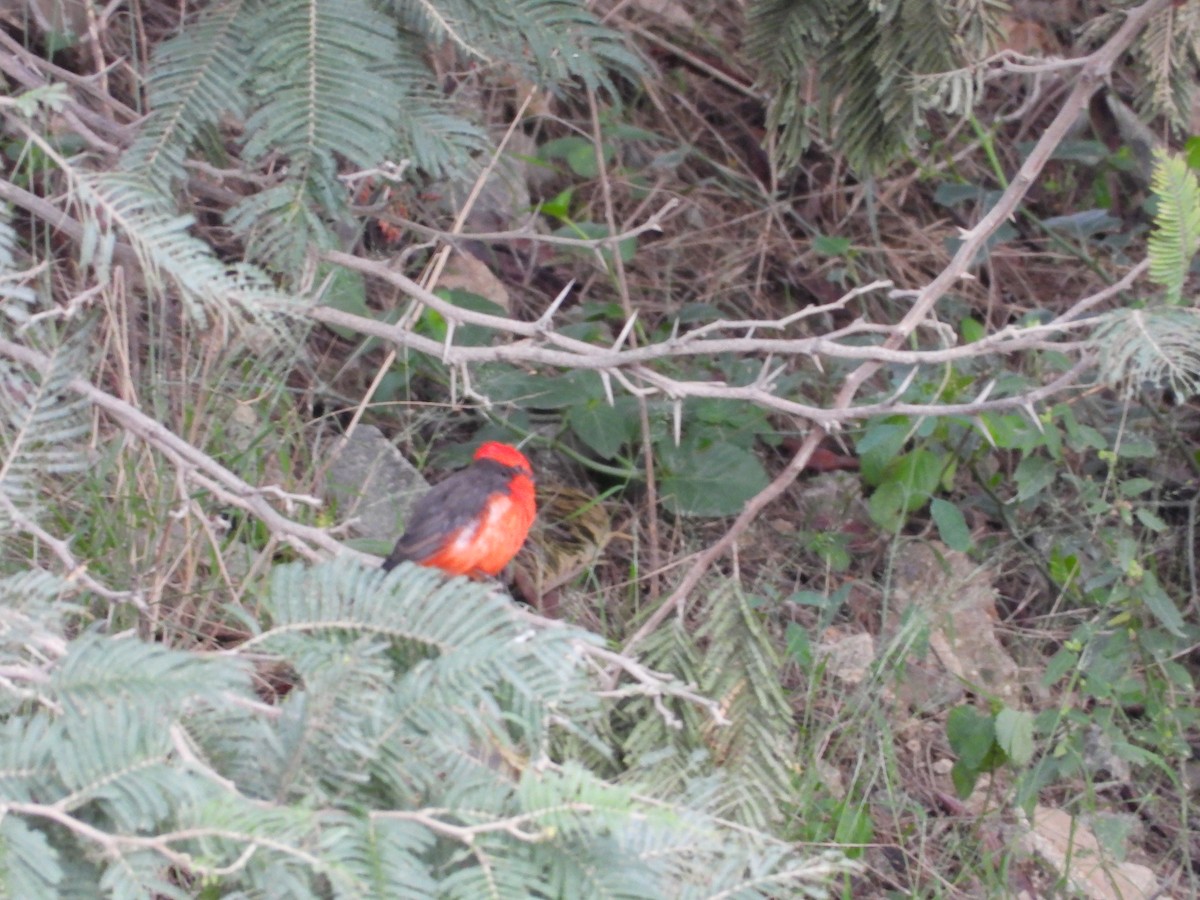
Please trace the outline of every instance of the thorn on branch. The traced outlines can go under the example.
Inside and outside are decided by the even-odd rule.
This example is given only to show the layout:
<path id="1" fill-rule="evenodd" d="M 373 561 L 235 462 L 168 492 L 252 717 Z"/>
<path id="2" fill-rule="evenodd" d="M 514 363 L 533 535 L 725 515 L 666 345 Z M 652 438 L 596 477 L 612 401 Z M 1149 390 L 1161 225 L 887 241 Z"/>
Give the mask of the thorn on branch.
<path id="1" fill-rule="evenodd" d="M 638 311 L 635 309 L 626 322 L 612 347 L 612 352 L 618 352 L 629 336 L 638 317 Z"/>
<path id="2" fill-rule="evenodd" d="M 559 293 L 544 312 L 535 323 L 539 332 L 544 333 L 549 330 L 552 319 L 569 295 L 575 284 L 573 278 Z"/>
<path id="3" fill-rule="evenodd" d="M 615 407 L 615 400 L 612 388 L 610 373 L 601 369 L 598 373 L 601 380 L 607 403 L 611 407 Z"/>

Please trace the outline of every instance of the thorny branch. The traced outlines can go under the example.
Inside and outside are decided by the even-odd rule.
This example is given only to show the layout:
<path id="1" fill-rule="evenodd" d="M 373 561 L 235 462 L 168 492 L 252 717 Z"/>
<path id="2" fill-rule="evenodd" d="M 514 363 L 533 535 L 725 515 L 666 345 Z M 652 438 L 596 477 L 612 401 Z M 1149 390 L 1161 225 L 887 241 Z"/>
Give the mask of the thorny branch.
<path id="1" fill-rule="evenodd" d="M 1125 22 L 1101 48 L 1083 60 L 1076 85 L 995 206 L 965 235 L 957 252 L 942 272 L 919 292 L 913 306 L 884 344 L 887 349 L 897 348 L 930 313 L 939 299 L 965 274 L 975 256 L 998 227 L 1012 215 L 1054 151 L 1110 72 L 1113 65 L 1135 38 L 1147 19 L 1170 0 L 1151 0 L 1130 11 Z M 812 430 L 785 469 L 761 492 L 751 500 L 722 537 L 698 557 L 677 587 L 622 647 L 623 656 L 629 654 L 689 597 L 713 563 L 727 552 L 763 508 L 786 491 L 804 469 L 822 438 L 818 429 Z M 847 410 L 863 385 L 877 372 L 882 363 L 872 359 L 861 364 L 845 381 L 834 402 L 834 410 Z M 610 680 L 615 681 L 620 673 L 610 672 Z M 1087 308 L 1083 300 L 1072 309 Z"/>

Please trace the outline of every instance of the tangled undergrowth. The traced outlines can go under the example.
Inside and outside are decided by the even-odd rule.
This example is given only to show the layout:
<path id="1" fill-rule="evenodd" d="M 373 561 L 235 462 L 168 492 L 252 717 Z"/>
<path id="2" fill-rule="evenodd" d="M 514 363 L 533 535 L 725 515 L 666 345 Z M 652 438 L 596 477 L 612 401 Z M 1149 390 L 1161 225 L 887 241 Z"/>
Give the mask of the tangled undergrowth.
<path id="1" fill-rule="evenodd" d="M 404 137 L 405 163 L 376 152 L 361 121 L 297 139 L 264 112 L 289 86 L 267 51 L 218 116 L 182 139 L 144 109 L 171 72 L 200 68 L 173 6 L 150 4 L 89 23 L 88 37 L 55 50 L 44 26 L 4 19 L 10 97 L 0 107 L 13 174 L 3 182 L 5 445 L 1 477 L 5 618 L 2 860 L 54 857 L 57 869 L 34 877 L 6 862 L 10 893 L 48 896 L 84 871 L 111 894 L 209 895 L 284 883 L 297 897 L 393 890 L 463 896 L 671 896 L 787 896 L 831 880 L 850 896 L 1127 896 L 1197 892 L 1200 851 L 1191 800 L 1196 746 L 1196 327 L 1190 270 L 1200 234 L 1194 139 L 1158 157 L 1125 103 L 1146 88 L 1129 48 L 1167 14 L 1200 28 L 1189 9 L 1152 1 L 1101 28 L 1106 12 L 1080 2 L 994 20 L 1009 56 L 984 67 L 969 115 L 923 110 L 910 153 L 869 175 L 818 136 L 785 168 L 738 5 L 700 4 L 559 4 L 588 38 L 532 36 L 526 56 L 493 34 L 420 29 L 417 11 L 399 13 L 418 78 L 370 60 L 328 102 L 366 120 L 390 77 L 411 87 L 411 118 L 379 121 Z M 394 462 L 369 472 L 340 465 L 351 434 L 374 434 L 428 473 L 454 469 L 480 439 L 522 441 L 538 472 L 541 517 L 506 586 L 532 613 L 476 586 L 434 585 L 422 571 L 385 583 L 366 570 L 403 524 L 387 502 L 381 526 L 356 504 L 394 494 Z M 187 17 L 188 28 L 234 29 L 243 12 L 218 4 Z M 374 52 L 350 16 L 317 5 L 347 45 Z M 78 749 L 128 735 L 101 761 Z M 144 765 L 154 776 L 127 784 L 111 774 Z M 120 702 L 153 696 L 143 723 Z M 1075 58 L 1072 67 L 1037 66 L 1037 55 Z M 809 69 L 800 96 L 817 96 L 821 75 Z"/>

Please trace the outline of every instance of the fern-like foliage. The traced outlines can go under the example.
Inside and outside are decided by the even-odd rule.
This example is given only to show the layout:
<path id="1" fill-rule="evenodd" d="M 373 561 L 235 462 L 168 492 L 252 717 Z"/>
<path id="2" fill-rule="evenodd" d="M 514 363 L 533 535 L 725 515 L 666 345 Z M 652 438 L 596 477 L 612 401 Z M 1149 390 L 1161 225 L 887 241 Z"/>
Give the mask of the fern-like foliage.
<path id="1" fill-rule="evenodd" d="M 179 296 L 196 323 L 231 322 L 249 318 L 268 323 L 291 304 L 277 291 L 263 273 L 251 265 L 227 266 L 213 254 L 211 247 L 191 234 L 192 217 L 177 214 L 163 195 L 141 176 L 127 173 L 91 174 L 67 169 L 75 184 L 74 194 L 86 227 L 80 261 L 97 269 L 101 281 L 106 280 L 117 240 L 127 241 L 136 254 L 146 286 L 159 295 Z"/>
<path id="2" fill-rule="evenodd" d="M 793 757 L 794 737 L 791 711 L 778 679 L 779 663 L 770 637 L 737 584 L 728 581 L 715 589 L 699 615 L 704 624 L 693 637 L 679 624 L 658 631 L 647 650 L 647 661 L 656 668 L 699 686 L 705 695 L 716 700 L 728 723 L 720 724 L 705 718 L 705 712 L 678 703 L 670 707 L 687 724 L 674 728 L 648 701 L 638 700 L 622 710 L 632 725 L 622 744 L 633 777 L 692 791 L 696 799 L 723 816 L 759 829 L 771 829 L 795 802 L 788 764 Z"/>
<path id="3" fill-rule="evenodd" d="M 484 61 L 515 65 L 528 78 L 551 86 L 577 77 L 590 89 L 606 89 L 616 94 L 610 72 L 632 77 L 643 72 L 642 63 L 628 48 L 618 33 L 602 26 L 584 5 L 570 0 L 518 0 L 501 4 L 490 0 L 390 0 L 403 26 L 434 41 L 449 40 L 466 55 Z"/>
<path id="4" fill-rule="evenodd" d="M 1148 21 L 1136 47 L 1136 56 L 1147 77 L 1137 99 L 1139 109 L 1150 115 L 1162 115 L 1178 132 L 1188 128 L 1196 88 L 1195 71 L 1200 62 L 1200 11 L 1194 3 L 1168 5 Z"/>
<path id="5" fill-rule="evenodd" d="M 1157 161 L 1152 177 L 1152 187 L 1157 203 L 1154 225 L 1148 244 L 1151 277 L 1165 289 L 1168 305 L 1179 305 L 1182 301 L 1182 293 L 1189 270 L 1200 244 L 1200 182 L 1184 160 L 1160 150 L 1155 153 Z"/>
<path id="6" fill-rule="evenodd" d="M 618 33 L 601 25 L 580 0 L 432 0 L 378 4 L 367 0 L 276 0 L 269 2 L 228 1 L 211 5 L 156 52 L 148 80 L 149 116 L 124 158 L 125 169 L 145 175 L 162 191 L 186 175 L 185 162 L 205 137 L 216 136 L 232 122 L 241 127 L 233 151 L 259 187 L 228 210 L 227 221 L 247 243 L 249 255 L 280 272 L 296 272 L 311 249 L 337 245 L 337 235 L 353 225 L 346 188 L 338 181 L 339 168 L 369 169 L 405 159 L 433 177 L 461 176 L 474 168 L 473 156 L 484 147 L 483 132 L 444 98 L 425 59 L 430 47 L 448 41 L 469 60 L 502 63 L 541 83 L 558 86 L 575 77 L 589 87 L 615 90 L 611 73 L 637 74 L 642 67 Z"/>
<path id="7" fill-rule="evenodd" d="M 1132 391 L 1146 384 L 1170 387 L 1180 400 L 1193 395 L 1200 389 L 1200 310 L 1182 307 L 1159 308 L 1123 310 L 1109 314 L 1097 329 L 1093 339 L 1100 351 L 1100 376 L 1106 383 L 1125 384 Z"/>
<path id="8" fill-rule="evenodd" d="M 27 321 L 30 307 L 35 303 L 35 293 L 27 283 L 27 277 L 18 270 L 17 259 L 18 237 L 11 224 L 11 209 L 5 205 L 0 205 L 0 313 L 14 323 L 23 323 Z"/>
<path id="9" fill-rule="evenodd" d="M 343 561 L 312 567 L 278 567 L 260 601 L 265 623 L 241 647 L 219 654 L 189 652 L 89 630 L 34 654 L 12 645 L 14 631 L 0 630 L 6 677 L 25 689 L 19 703 L 7 703 L 0 733 L 0 894 L 37 898 L 101 891 L 117 896 L 191 897 L 200 881 L 222 896 L 527 898 L 662 897 L 815 895 L 841 864 L 828 859 L 807 859 L 761 830 L 732 826 L 686 792 L 624 778 L 618 783 L 580 762 L 556 757 L 562 729 L 599 745 L 606 712 L 583 655 L 598 638 L 573 628 L 537 625 L 491 586 L 445 579 L 436 571 L 403 565 L 390 575 Z M 254 693 L 255 671 L 266 666 L 288 682 L 287 694 L 268 706 Z M 29 590 L 26 606 L 48 606 L 54 585 L 9 580 L 0 591 Z M 41 628 L 66 628 L 51 618 Z"/>
<path id="10" fill-rule="evenodd" d="M 27 330 L 25 340 L 40 347 L 50 359 L 45 370 L 0 363 L 0 496 L 0 534 L 13 528 L 12 510 L 31 516 L 36 515 L 38 494 L 49 478 L 82 470 L 88 463 L 82 443 L 89 426 L 87 401 L 66 385 L 81 373 L 87 361 L 87 329 L 80 329 L 72 339 L 51 344 L 53 336 Z"/>
<path id="11" fill-rule="evenodd" d="M 245 72 L 243 62 L 249 47 L 241 28 L 244 3 L 240 2 L 215 3 L 189 28 L 158 46 L 148 76 L 152 112 L 124 156 L 122 165 L 126 170 L 140 172 L 165 195 L 170 195 L 171 186 L 185 179 L 184 160 L 202 132 L 215 129 L 224 114 L 243 119 L 247 106 L 244 84 Z"/>
<path id="12" fill-rule="evenodd" d="M 1164 289 L 1166 306 L 1118 310 L 1107 315 L 1093 336 L 1099 351 L 1101 378 L 1110 383 L 1124 383 L 1134 388 L 1146 382 L 1169 386 L 1180 399 L 1195 393 L 1200 386 L 1200 314 L 1184 294 L 1192 264 L 1200 247 L 1200 182 L 1184 160 L 1159 150 L 1151 184 L 1157 207 L 1148 246 L 1151 278 Z"/>
<path id="13" fill-rule="evenodd" d="M 767 123 L 779 131 L 779 155 L 784 166 L 794 164 L 814 136 L 814 123 L 857 170 L 866 172 L 886 166 L 909 148 L 925 109 L 947 107 L 945 86 L 925 77 L 962 69 L 983 57 L 995 41 L 999 18 L 1008 8 L 1003 0 L 940 2 L 936 0 L 756 0 L 749 8 L 745 55 L 760 68 L 760 81 L 772 94 Z M 798 97 L 803 86 L 811 80 L 817 91 L 815 107 L 810 109 Z M 962 112 L 961 85 L 954 106 Z"/>

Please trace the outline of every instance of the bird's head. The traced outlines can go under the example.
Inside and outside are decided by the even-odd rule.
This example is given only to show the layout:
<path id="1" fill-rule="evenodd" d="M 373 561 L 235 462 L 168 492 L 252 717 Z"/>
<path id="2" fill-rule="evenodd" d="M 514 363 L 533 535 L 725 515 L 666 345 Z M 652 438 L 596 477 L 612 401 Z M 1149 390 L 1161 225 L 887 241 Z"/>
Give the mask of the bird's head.
<path id="1" fill-rule="evenodd" d="M 482 460 L 491 460 L 504 466 L 520 470 L 529 477 L 533 476 L 532 467 L 528 460 L 517 448 L 505 443 L 489 441 L 482 444 L 474 454 L 473 459 L 477 461 Z"/>

